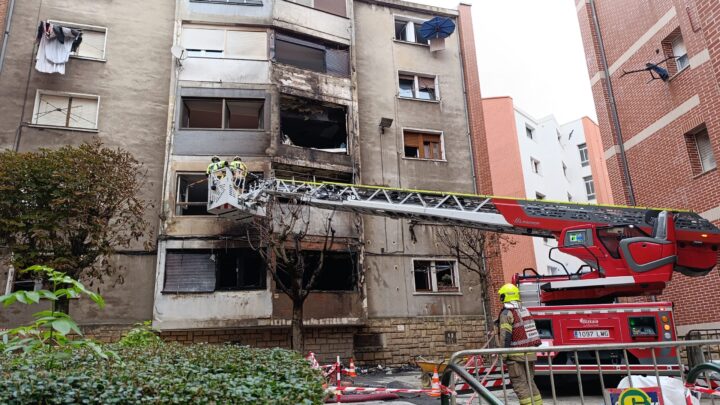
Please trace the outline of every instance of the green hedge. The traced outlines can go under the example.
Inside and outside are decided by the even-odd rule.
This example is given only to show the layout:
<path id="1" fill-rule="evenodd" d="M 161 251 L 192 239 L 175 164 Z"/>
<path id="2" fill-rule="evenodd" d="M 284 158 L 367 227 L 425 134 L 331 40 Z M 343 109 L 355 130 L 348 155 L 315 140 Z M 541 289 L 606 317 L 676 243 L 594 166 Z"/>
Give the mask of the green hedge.
<path id="1" fill-rule="evenodd" d="M 322 378 L 298 354 L 280 349 L 258 349 L 229 345 L 197 345 L 160 344 L 141 347 L 110 345 L 110 349 L 116 351 L 122 361 L 105 361 L 85 352 L 59 353 L 0 354 L 0 404 L 213 404 L 298 404 L 321 403 L 323 399 Z"/>

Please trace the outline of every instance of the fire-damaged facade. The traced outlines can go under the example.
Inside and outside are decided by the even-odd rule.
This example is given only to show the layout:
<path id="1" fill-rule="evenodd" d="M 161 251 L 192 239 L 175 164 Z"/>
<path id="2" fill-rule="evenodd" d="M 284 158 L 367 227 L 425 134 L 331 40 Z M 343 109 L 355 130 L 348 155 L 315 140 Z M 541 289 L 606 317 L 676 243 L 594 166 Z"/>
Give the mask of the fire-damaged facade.
<path id="1" fill-rule="evenodd" d="M 177 4 L 171 104 L 167 159 L 152 322 L 167 338 L 183 341 L 235 342 L 260 346 L 289 346 L 291 303 L 266 268 L 250 223 L 230 216 L 210 216 L 205 209 L 208 196 L 206 169 L 213 155 L 229 162 L 238 155 L 256 176 L 470 192 L 475 192 L 459 35 L 451 35 L 437 51 L 416 33 L 421 23 L 438 15 L 457 20 L 458 11 L 393 0 L 207 2 L 179 0 Z M 305 302 L 306 347 L 322 356 L 355 356 L 361 363 L 404 364 L 415 355 L 449 352 L 479 343 L 484 330 L 482 300 L 478 280 L 440 249 L 432 226 L 347 213 L 330 213 L 314 208 L 308 210 L 308 237 L 301 244 L 310 263 L 318 258 L 326 220 L 331 214 L 334 239 L 312 292 Z"/>

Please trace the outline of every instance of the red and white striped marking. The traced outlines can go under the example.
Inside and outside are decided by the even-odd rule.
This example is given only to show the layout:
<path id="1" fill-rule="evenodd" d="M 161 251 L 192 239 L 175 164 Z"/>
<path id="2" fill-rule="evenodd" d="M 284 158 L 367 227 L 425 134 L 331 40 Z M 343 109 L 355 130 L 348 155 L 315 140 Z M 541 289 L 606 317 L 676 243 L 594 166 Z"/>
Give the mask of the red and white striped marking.
<path id="1" fill-rule="evenodd" d="M 410 394 L 415 393 L 422 393 L 429 394 L 434 391 L 431 389 L 409 389 L 395 388 L 373 387 L 328 387 L 328 391 L 340 391 L 344 393 L 355 392 L 370 393 L 374 392 L 395 393 L 406 393 Z M 453 391 L 444 386 L 440 385 L 441 392 L 449 393 L 453 393 Z"/>
<path id="2" fill-rule="evenodd" d="M 690 389 L 689 390 L 701 393 L 720 397 L 720 391 L 700 386 L 690 384 L 686 384 L 686 388 Z"/>

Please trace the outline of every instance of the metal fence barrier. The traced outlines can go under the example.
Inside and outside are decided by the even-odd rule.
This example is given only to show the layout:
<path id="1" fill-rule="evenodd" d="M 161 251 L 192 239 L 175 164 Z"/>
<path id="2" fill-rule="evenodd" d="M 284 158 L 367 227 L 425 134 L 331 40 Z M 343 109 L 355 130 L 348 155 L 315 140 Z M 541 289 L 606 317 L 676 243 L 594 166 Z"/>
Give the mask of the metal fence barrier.
<path id="1" fill-rule="evenodd" d="M 642 375 L 655 379 L 659 388 L 658 394 L 662 396 L 661 376 L 677 377 L 685 384 L 688 371 L 693 372 L 687 382 L 705 388 L 704 398 L 714 405 L 716 396 L 720 391 L 716 391 L 720 382 L 720 374 L 716 373 L 720 366 L 720 339 L 693 340 L 618 344 L 560 346 L 509 349 L 505 348 L 466 350 L 454 353 L 450 359 L 441 379 L 441 385 L 451 388 L 444 392 L 441 398 L 443 404 L 454 404 L 457 393 L 452 390 L 459 386 L 473 391 L 480 400 L 492 405 L 499 405 L 518 402 L 508 402 L 510 388 L 505 380 L 507 368 L 503 357 L 510 354 L 538 353 L 540 358 L 548 361 L 543 365 L 544 373 L 549 379 L 553 404 L 558 404 L 558 392 L 556 388 L 556 379 L 563 375 L 576 375 L 572 382 L 577 384 L 578 402 L 582 404 L 599 402 L 586 402 L 586 396 L 583 389 L 583 377 L 594 376 L 599 380 L 601 392 L 604 396 L 606 388 L 607 379 L 612 376 L 636 377 Z M 487 359 L 487 363 L 497 361 L 498 367 L 493 369 L 500 373 L 502 384 L 501 399 L 481 382 L 488 378 L 479 374 L 478 368 L 465 367 L 470 363 L 461 361 L 468 358 Z M 603 351 L 616 351 L 622 353 L 619 364 L 602 364 L 600 360 Z M 648 350 L 651 355 L 649 364 L 638 364 L 629 351 Z M 553 364 L 553 359 L 559 357 L 566 359 L 566 364 Z M 667 352 L 673 353 L 673 364 L 667 364 Z M 531 401 L 527 403 L 538 405 L 532 399 L 533 389 L 530 383 Z M 594 358 L 596 364 L 588 364 L 587 358 Z M 530 366 L 526 359 L 525 366 L 528 375 Z M 579 354 L 585 354 L 584 362 L 579 360 Z M 665 364 L 657 360 L 665 355 Z M 633 387 L 633 378 L 628 378 L 630 387 Z M 565 356 L 557 356 L 563 352 Z"/>

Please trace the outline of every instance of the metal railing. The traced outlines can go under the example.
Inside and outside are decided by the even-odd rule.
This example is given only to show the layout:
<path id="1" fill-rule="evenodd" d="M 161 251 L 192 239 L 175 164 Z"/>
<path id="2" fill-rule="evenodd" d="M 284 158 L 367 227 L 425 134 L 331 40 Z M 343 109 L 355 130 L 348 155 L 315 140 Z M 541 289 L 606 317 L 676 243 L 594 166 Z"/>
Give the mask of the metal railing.
<path id="1" fill-rule="evenodd" d="M 705 373 L 704 385 L 713 390 L 717 387 L 719 375 L 710 376 L 720 363 L 720 357 L 707 347 L 720 347 L 720 339 L 616 344 L 561 346 L 523 348 L 505 348 L 466 350 L 453 353 L 441 378 L 441 384 L 446 387 L 451 387 L 450 391 L 444 392 L 441 399 L 443 404 L 455 403 L 456 393 L 451 390 L 456 386 L 456 377 L 464 382 L 464 387 L 469 387 L 481 400 L 492 405 L 501 405 L 509 402 L 508 387 L 505 381 L 505 363 L 504 356 L 525 353 L 545 354 L 546 364 L 553 404 L 558 404 L 558 392 L 556 388 L 556 377 L 569 374 L 567 368 L 571 366 L 577 385 L 578 401 L 581 405 L 586 403 L 586 395 L 583 388 L 583 377 L 591 375 L 599 379 L 601 395 L 605 394 L 606 386 L 606 379 L 612 375 L 626 376 L 631 388 L 634 383 L 634 376 L 645 375 L 656 379 L 659 395 L 663 395 L 663 385 L 661 381 L 661 375 L 679 378 L 684 384 L 688 369 L 692 371 L 692 383 L 696 382 L 701 374 Z M 477 370 L 467 369 L 462 364 L 457 364 L 459 360 L 475 356 L 496 359 L 502 382 L 502 397 L 500 398 L 479 381 Z M 702 358 L 703 362 L 702 367 L 696 364 L 689 367 L 683 360 L 681 353 L 683 349 L 688 350 L 695 349 L 710 356 Z M 632 364 L 630 351 L 639 349 L 649 350 L 651 355 L 649 364 Z M 602 351 L 620 351 L 622 355 L 622 364 L 601 364 L 600 360 Z M 658 358 L 661 351 L 666 351 L 674 349 L 675 364 L 659 364 Z M 580 364 L 578 353 L 593 353 L 596 365 Z M 567 353 L 565 359 L 573 364 L 553 364 L 553 359 L 560 353 Z M 525 360 L 526 375 L 530 375 L 531 363 Z M 715 404 L 715 395 L 709 395 L 711 403 Z M 530 383 L 531 397 L 541 392 L 534 393 Z"/>

